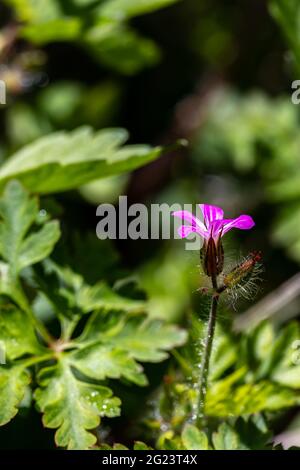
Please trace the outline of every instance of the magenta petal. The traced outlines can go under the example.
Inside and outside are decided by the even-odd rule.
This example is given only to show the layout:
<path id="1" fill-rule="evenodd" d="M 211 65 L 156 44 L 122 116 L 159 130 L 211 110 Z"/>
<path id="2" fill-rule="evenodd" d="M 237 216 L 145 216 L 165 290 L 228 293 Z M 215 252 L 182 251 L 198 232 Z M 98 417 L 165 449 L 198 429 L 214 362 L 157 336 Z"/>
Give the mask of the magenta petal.
<path id="1" fill-rule="evenodd" d="M 179 227 L 178 232 L 178 233 L 181 238 L 185 238 L 189 236 L 191 232 L 197 232 L 196 228 L 191 226 L 190 226 L 183 225 Z"/>
<path id="2" fill-rule="evenodd" d="M 195 231 L 204 237 L 206 237 L 207 236 L 205 227 L 203 223 L 189 211 L 184 210 L 182 211 L 177 211 L 172 213 L 173 216 L 178 217 L 186 222 L 189 222 L 194 229 L 196 229 L 192 231 Z"/>
<path id="3" fill-rule="evenodd" d="M 223 228 L 222 235 L 223 235 L 227 232 L 233 228 L 237 228 L 243 230 L 248 230 L 252 228 L 255 224 L 251 216 L 247 215 L 242 215 L 234 219 L 224 219 L 223 222 Z"/>
<path id="4" fill-rule="evenodd" d="M 213 222 L 217 220 L 222 220 L 224 215 L 224 211 L 220 208 L 216 206 L 212 205 L 203 204 L 199 204 L 199 206 L 202 212 L 204 218 L 204 222 L 207 228 L 209 229 L 212 223 Z"/>
<path id="5" fill-rule="evenodd" d="M 211 233 L 212 237 L 216 240 L 218 238 L 221 231 L 223 227 L 224 223 L 223 222 L 225 221 L 221 220 L 217 220 L 211 223 Z"/>

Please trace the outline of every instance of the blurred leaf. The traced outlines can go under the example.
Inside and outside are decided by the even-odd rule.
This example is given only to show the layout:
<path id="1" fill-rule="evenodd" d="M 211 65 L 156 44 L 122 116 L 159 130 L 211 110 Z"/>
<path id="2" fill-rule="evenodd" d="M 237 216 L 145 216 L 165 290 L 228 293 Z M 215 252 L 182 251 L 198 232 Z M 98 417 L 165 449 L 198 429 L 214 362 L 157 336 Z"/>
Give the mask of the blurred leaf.
<path id="1" fill-rule="evenodd" d="M 121 310 L 125 312 L 142 312 L 145 310 L 146 306 L 145 302 L 126 298 L 119 295 L 104 282 L 100 282 L 92 286 L 82 286 L 81 290 L 78 292 L 77 299 L 78 304 L 82 309 L 83 311 L 88 312 L 93 310 L 112 311 Z"/>
<path id="2" fill-rule="evenodd" d="M 298 322 L 291 322 L 279 331 L 276 331 L 275 327 L 269 322 L 264 322 L 242 340 L 247 343 L 247 354 L 245 359 L 249 361 L 249 366 L 256 379 L 269 379 L 283 386 L 293 389 L 299 389 L 300 385 L 299 374 L 300 366 L 299 345 L 300 331 Z"/>
<path id="3" fill-rule="evenodd" d="M 257 414 L 254 418 L 246 419 L 239 419 L 235 421 L 233 425 L 226 422 L 221 423 L 217 430 L 212 433 L 212 445 L 210 445 L 208 437 L 204 431 L 200 431 L 196 426 L 190 424 L 186 424 L 181 435 L 181 440 L 170 431 L 165 432 L 159 439 L 160 447 L 166 450 L 178 450 L 180 449 L 193 450 L 267 450 L 271 447 L 268 443 L 271 436 L 266 429 L 261 428 L 262 417 Z"/>
<path id="4" fill-rule="evenodd" d="M 14 147 L 18 148 L 29 143 L 42 136 L 52 131 L 52 127 L 47 119 L 27 104 L 23 103 L 14 103 L 16 104 L 7 110 L 7 128 L 9 137 Z"/>
<path id="5" fill-rule="evenodd" d="M 217 432 L 213 433 L 212 438 L 215 450 L 233 450 L 244 449 L 244 448 L 239 441 L 239 438 L 236 432 L 228 425 L 226 423 L 222 423 L 219 427 Z"/>
<path id="6" fill-rule="evenodd" d="M 290 389 L 268 381 L 262 381 L 254 383 L 235 384 L 237 372 L 212 385 L 209 389 L 205 408 L 208 415 L 221 417 L 249 415 L 263 411 L 273 411 L 297 405 L 300 401 L 297 393 Z"/>
<path id="7" fill-rule="evenodd" d="M 134 446 L 133 450 L 152 450 L 154 449 L 150 447 L 146 444 L 140 441 L 136 441 L 134 444 Z"/>
<path id="8" fill-rule="evenodd" d="M 272 446 L 271 441 L 272 437 L 272 432 L 269 428 L 269 424 L 263 414 L 255 414 L 250 417 L 248 416 L 244 418 L 239 418 L 235 421 L 234 428 L 237 433 L 238 433 L 240 441 L 249 449 L 253 450 L 266 449 L 270 450 Z"/>
<path id="9" fill-rule="evenodd" d="M 1 426 L 7 423 L 17 414 L 20 403 L 24 396 L 27 387 L 30 381 L 30 377 L 27 371 L 23 369 L 21 365 L 17 366 L 2 366 L 0 368 L 0 424 Z"/>
<path id="10" fill-rule="evenodd" d="M 118 83 L 111 81 L 102 82 L 94 86 L 85 86 L 82 82 L 66 81 L 56 81 L 39 92 L 37 102 L 37 107 L 40 115 L 42 115 L 44 120 L 49 121 L 54 125 L 59 127 L 70 128 L 88 124 L 97 128 L 100 128 L 109 125 L 117 115 L 120 105 L 121 88 Z"/>
<path id="11" fill-rule="evenodd" d="M 94 181 L 83 186 L 79 190 L 81 195 L 89 202 L 93 204 L 97 205 L 104 202 L 107 203 L 114 203 L 120 195 L 124 194 L 129 180 L 129 175 L 123 174 L 124 175 L 119 175 Z"/>
<path id="12" fill-rule="evenodd" d="M 294 159 L 298 145 L 291 145 L 297 138 L 297 131 L 299 120 L 296 107 L 290 105 L 290 97 L 280 97 L 272 100 L 261 92 L 252 92 L 245 96 L 241 96 L 233 90 L 224 88 L 216 93 L 210 103 L 206 122 L 193 146 L 192 155 L 197 162 L 200 157 L 210 166 L 218 165 L 222 168 L 227 168 L 230 161 L 240 173 L 250 172 L 258 162 L 267 179 L 273 179 L 282 176 L 282 167 L 286 168 L 293 167 Z M 276 164 L 272 165 L 272 169 L 270 173 L 270 162 L 268 156 L 276 158 Z"/>
<path id="13" fill-rule="evenodd" d="M 45 193 L 63 191 L 76 188 L 88 182 L 96 179 L 130 171 L 159 157 L 163 149 L 159 147 L 154 148 L 144 145 L 140 145 L 120 147 L 127 138 L 127 132 L 121 129 L 112 129 L 104 130 L 94 133 L 90 128 L 81 128 L 73 132 L 60 132 L 44 137 L 22 149 L 10 158 L 2 167 L 0 171 L 0 185 L 3 186 L 8 179 L 17 178 L 31 191 Z"/>
<path id="14" fill-rule="evenodd" d="M 80 18 L 63 16 L 64 14 L 60 0 L 4 0 L 15 9 L 17 18 L 24 24 L 21 28 L 21 35 L 25 38 L 36 44 L 44 44 L 53 41 L 76 39 L 80 33 L 81 25 Z"/>
<path id="15" fill-rule="evenodd" d="M 116 443 L 112 446 L 108 446 L 110 445 L 104 444 L 100 445 L 99 450 L 129 450 L 128 447 L 118 443 Z M 133 450 L 153 450 L 153 449 L 143 442 L 139 441 L 135 441 L 134 445 Z"/>
<path id="16" fill-rule="evenodd" d="M 104 240 L 99 240 L 94 234 L 94 232 L 89 232 L 81 233 L 72 231 L 70 240 L 68 239 L 63 251 L 57 259 L 63 265 L 69 266 L 73 271 L 77 271 L 85 280 L 87 284 L 93 285 L 100 280 L 105 280 L 110 283 L 124 276 L 124 272 L 120 265 L 120 257 L 112 241 L 108 239 Z"/>
<path id="17" fill-rule="evenodd" d="M 72 4 L 73 4 L 78 7 L 82 8 L 87 7 L 91 5 L 93 5 L 98 2 L 98 3 L 103 0 L 71 0 Z"/>
<path id="18" fill-rule="evenodd" d="M 94 311 L 110 312 L 117 311 L 130 312 L 132 313 L 145 311 L 146 306 L 145 302 L 124 297 L 120 295 L 115 291 L 105 282 L 101 281 L 92 286 L 85 283 L 83 277 L 68 268 L 61 267 L 52 261 L 48 260 L 42 266 L 35 269 L 37 283 L 45 295 L 51 302 L 57 313 L 70 318 L 76 315 L 80 315 Z"/>
<path id="19" fill-rule="evenodd" d="M 2 219 L 0 227 L 0 253 L 8 267 L 8 275 L 15 280 L 19 272 L 24 268 L 40 261 L 49 255 L 58 239 L 60 235 L 59 227 L 57 222 L 53 221 L 45 223 L 38 231 L 28 234 L 29 229 L 34 223 L 38 213 L 38 201 L 34 198 L 30 198 L 28 194 L 23 188 L 18 181 L 10 181 L 6 187 L 0 203 L 0 214 Z"/>
<path id="20" fill-rule="evenodd" d="M 282 30 L 293 53 L 296 60 L 296 65 L 299 71 L 300 65 L 300 35 L 299 31 L 300 15 L 300 8 L 298 0 L 269 0 L 270 6 L 270 10 L 272 14 L 278 23 Z"/>
<path id="21" fill-rule="evenodd" d="M 22 32 L 22 36 L 26 39 L 33 43 L 39 45 L 43 45 L 55 41 L 68 41 L 73 40 L 79 37 L 81 29 L 81 21 L 77 18 L 61 18 L 50 21 L 45 22 L 47 23 L 31 24 L 23 27 Z"/>
<path id="22" fill-rule="evenodd" d="M 300 215 L 300 208 L 297 203 L 290 203 L 288 201 L 286 207 L 280 211 L 278 215 L 274 225 L 272 237 L 275 243 L 285 246 L 290 257 L 294 259 L 299 262 L 300 260 L 300 245 L 299 241 L 300 233 L 299 227 Z"/>
<path id="23" fill-rule="evenodd" d="M 85 38 L 85 42 L 92 54 L 103 63 L 107 66 L 115 69 L 124 74 L 131 75 L 136 73 L 145 67 L 151 66 L 157 63 L 160 57 L 160 53 L 158 48 L 152 40 L 142 37 L 133 30 L 120 23 L 101 23 L 88 30 Z"/>
<path id="24" fill-rule="evenodd" d="M 300 368 L 299 345 L 300 333 L 299 324 L 295 322 L 292 322 L 280 332 L 274 343 L 270 357 L 271 366 L 269 374 L 277 382 L 283 385 L 296 389 L 300 389 Z"/>
<path id="25" fill-rule="evenodd" d="M 40 354 L 44 350 L 38 341 L 32 324 L 26 315 L 15 306 L 7 304 L 1 305 L 0 326 L 0 337 L 1 347 L 3 347 L 6 359 L 13 360 L 27 354 Z"/>
<path id="26" fill-rule="evenodd" d="M 84 97 L 85 90 L 83 84 L 75 82 L 61 81 L 63 82 L 55 82 L 40 92 L 38 99 L 38 104 L 41 110 L 54 122 L 59 125 L 65 124 L 77 111 Z"/>
<path id="27" fill-rule="evenodd" d="M 172 4 L 177 2 L 179 0 L 106 0 L 99 6 L 98 11 L 101 16 L 112 19 L 123 19 L 148 13 Z"/>
<path id="28" fill-rule="evenodd" d="M 206 434 L 202 431 L 198 430 L 197 427 L 190 424 L 187 424 L 184 428 L 182 434 L 182 439 L 184 447 L 188 450 L 207 450 L 209 449 L 208 440 Z"/>
<path id="29" fill-rule="evenodd" d="M 61 13 L 60 3 L 59 0 L 5 0 L 6 3 L 10 5 L 15 9 L 17 16 L 20 21 L 26 21 L 36 23 L 55 19 L 59 17 Z"/>
<path id="30" fill-rule="evenodd" d="M 129 75 L 137 72 L 146 66 L 156 64 L 160 57 L 159 49 L 152 40 L 141 37 L 137 32 L 130 28 L 125 21 L 131 17 L 151 12 L 175 3 L 177 0 L 107 0 L 103 2 L 91 2 L 91 0 L 70 0 L 70 4 L 66 5 L 57 0 L 6 0 L 15 10 L 17 18 L 24 23 L 20 35 L 35 44 L 41 45 L 56 41 L 75 41 L 87 47 L 100 62 L 121 72 Z"/>
<path id="31" fill-rule="evenodd" d="M 193 266 L 194 259 L 189 258 L 186 251 L 178 247 L 174 247 L 160 254 L 156 257 L 152 257 L 149 261 L 139 268 L 138 273 L 141 285 L 145 290 L 149 298 L 149 314 L 154 318 L 158 318 L 170 321 L 177 320 L 182 314 L 185 308 L 189 305 L 191 298 L 191 291 L 197 284 L 199 275 L 197 271 Z M 168 282 L 164 282 L 167 278 Z"/>
<path id="32" fill-rule="evenodd" d="M 127 447 L 121 444 L 117 443 L 115 443 L 111 449 L 114 450 L 130 450 Z"/>

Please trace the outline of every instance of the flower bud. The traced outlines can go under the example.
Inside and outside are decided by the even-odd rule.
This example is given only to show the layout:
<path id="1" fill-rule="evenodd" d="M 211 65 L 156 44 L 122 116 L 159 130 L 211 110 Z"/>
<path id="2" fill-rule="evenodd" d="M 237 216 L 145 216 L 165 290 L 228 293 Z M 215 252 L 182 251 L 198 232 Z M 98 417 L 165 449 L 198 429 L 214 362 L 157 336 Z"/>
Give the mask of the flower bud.
<path id="1" fill-rule="evenodd" d="M 262 256 L 260 252 L 252 252 L 247 256 L 243 262 L 238 265 L 225 275 L 223 281 L 224 288 L 233 288 L 245 284 L 251 277 L 256 266 L 261 260 Z"/>
<path id="2" fill-rule="evenodd" d="M 219 237 L 216 242 L 212 236 L 207 240 L 206 240 L 200 252 L 200 257 L 202 265 L 204 271 L 207 276 L 212 277 L 219 275 L 223 271 L 224 261 L 224 252 L 221 240 L 221 237 Z"/>

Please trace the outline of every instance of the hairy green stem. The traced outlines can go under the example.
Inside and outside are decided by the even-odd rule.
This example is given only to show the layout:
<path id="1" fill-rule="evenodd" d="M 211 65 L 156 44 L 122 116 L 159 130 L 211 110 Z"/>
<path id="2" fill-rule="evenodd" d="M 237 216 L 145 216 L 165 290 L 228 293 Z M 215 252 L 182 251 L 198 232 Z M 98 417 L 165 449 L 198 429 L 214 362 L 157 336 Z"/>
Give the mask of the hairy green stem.
<path id="1" fill-rule="evenodd" d="M 210 360 L 212 349 L 214 335 L 216 323 L 218 302 L 219 300 L 217 277 L 212 275 L 212 282 L 213 290 L 211 306 L 209 316 L 205 341 L 201 363 L 201 367 L 198 384 L 198 397 L 196 413 L 196 425 L 200 427 L 203 423 L 205 403 L 206 396 L 207 390 L 207 384 Z"/>

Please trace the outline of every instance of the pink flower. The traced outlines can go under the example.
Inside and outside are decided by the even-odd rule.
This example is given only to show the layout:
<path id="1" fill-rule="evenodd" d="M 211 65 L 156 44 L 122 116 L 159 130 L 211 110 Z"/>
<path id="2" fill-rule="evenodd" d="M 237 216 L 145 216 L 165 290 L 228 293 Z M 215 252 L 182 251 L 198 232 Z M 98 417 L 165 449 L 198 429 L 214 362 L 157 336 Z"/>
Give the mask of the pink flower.
<path id="1" fill-rule="evenodd" d="M 250 230 L 255 224 L 252 218 L 248 215 L 241 215 L 234 219 L 224 219 L 224 213 L 222 209 L 216 206 L 204 204 L 199 204 L 204 219 L 204 223 L 201 221 L 190 212 L 185 210 L 173 212 L 172 215 L 180 218 L 184 221 L 189 223 L 189 225 L 183 225 L 179 227 L 178 232 L 181 238 L 186 238 L 190 233 L 195 232 L 202 236 L 206 240 L 213 238 L 215 242 L 226 233 L 233 228 L 237 228 L 243 230 Z"/>

